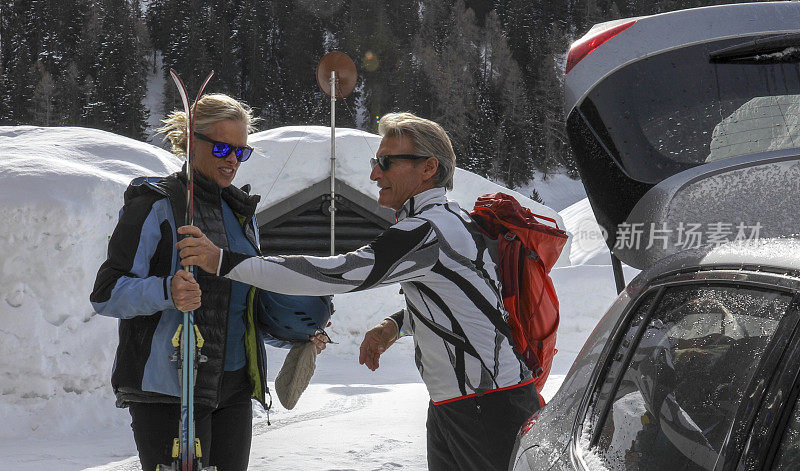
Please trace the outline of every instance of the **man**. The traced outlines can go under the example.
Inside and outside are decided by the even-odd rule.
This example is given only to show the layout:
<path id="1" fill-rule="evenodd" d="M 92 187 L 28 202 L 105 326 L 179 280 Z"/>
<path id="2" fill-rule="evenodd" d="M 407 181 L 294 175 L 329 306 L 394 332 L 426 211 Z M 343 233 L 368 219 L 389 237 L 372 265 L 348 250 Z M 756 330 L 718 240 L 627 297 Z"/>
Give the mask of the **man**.
<path id="1" fill-rule="evenodd" d="M 416 363 L 431 396 L 427 424 L 428 467 L 432 470 L 474 470 L 507 469 L 517 429 L 538 407 L 532 375 L 513 350 L 494 265 L 478 231 L 468 214 L 444 196 L 446 189 L 452 189 L 455 157 L 448 135 L 437 123 L 406 113 L 392 113 L 381 118 L 379 132 L 383 138 L 372 164 L 371 178 L 380 188 L 378 203 L 396 210 L 397 222 L 368 245 L 350 253 L 325 258 L 300 256 L 258 257 L 218 249 L 197 228 L 185 226 L 178 232 L 194 235 L 178 243 L 183 265 L 195 264 L 212 273 L 280 293 L 293 294 L 333 294 L 357 291 L 400 282 L 408 306 L 367 332 L 361 346 L 359 362 L 374 370 L 379 367 L 379 357 L 402 333 L 414 336 Z"/>

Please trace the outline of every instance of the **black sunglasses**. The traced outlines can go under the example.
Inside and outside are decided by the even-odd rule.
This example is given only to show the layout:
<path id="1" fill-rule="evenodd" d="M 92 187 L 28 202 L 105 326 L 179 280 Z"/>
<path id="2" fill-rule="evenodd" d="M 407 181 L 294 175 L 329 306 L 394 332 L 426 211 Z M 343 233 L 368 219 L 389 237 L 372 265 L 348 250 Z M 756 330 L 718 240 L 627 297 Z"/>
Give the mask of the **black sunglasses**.
<path id="1" fill-rule="evenodd" d="M 216 141 L 201 133 L 195 132 L 194 135 L 198 138 L 202 140 L 213 144 L 212 153 L 216 157 L 221 159 L 227 157 L 231 151 L 234 151 L 236 158 L 239 162 L 245 162 L 251 155 L 253 151 L 253 148 L 249 146 L 234 146 L 228 143 Z"/>
<path id="2" fill-rule="evenodd" d="M 373 169 L 376 165 L 380 167 L 382 171 L 387 171 L 391 166 L 393 162 L 392 158 L 393 159 L 400 159 L 411 160 L 426 159 L 431 156 L 425 156 L 410 154 L 399 154 L 395 155 L 380 155 L 375 158 L 370 158 L 370 164 Z"/>

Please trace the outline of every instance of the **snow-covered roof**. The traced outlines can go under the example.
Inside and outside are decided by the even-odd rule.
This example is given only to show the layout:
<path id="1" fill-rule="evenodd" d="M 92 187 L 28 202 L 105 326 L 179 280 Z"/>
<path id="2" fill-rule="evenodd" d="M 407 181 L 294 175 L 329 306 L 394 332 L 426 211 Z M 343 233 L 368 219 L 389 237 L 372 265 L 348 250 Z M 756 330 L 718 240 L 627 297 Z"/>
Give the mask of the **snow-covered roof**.
<path id="1" fill-rule="evenodd" d="M 330 171 L 330 128 L 319 126 L 293 126 L 277 128 L 252 134 L 247 142 L 256 149 L 254 154 L 238 171 L 234 183 L 239 186 L 250 182 L 254 193 L 263 195 L 258 210 L 269 207 L 304 190 L 321 181 L 329 179 Z M 375 155 L 382 137 L 364 131 L 346 128 L 336 128 L 336 178 L 374 200 L 378 198 L 377 185 L 369 179 L 370 172 L 369 159 Z M 556 211 L 523 195 L 463 169 L 456 168 L 454 179 L 454 189 L 446 195 L 467 210 L 472 208 L 478 196 L 488 193 L 502 192 L 513 196 L 524 206 L 536 213 L 556 220 L 559 227 L 565 229 L 563 219 Z M 567 244 L 556 266 L 569 265 L 569 246 Z"/>
<path id="2" fill-rule="evenodd" d="M 74 199 L 86 203 L 87 192 L 110 182 L 125 186 L 136 176 L 167 175 L 180 169 L 182 161 L 167 151 L 152 145 L 100 130 L 72 127 L 0 126 L 0 140 L 3 150 L 1 179 L 5 203 L 11 198 L 30 202 L 32 193 L 65 200 Z M 259 210 L 266 208 L 328 178 L 330 170 L 330 128 L 318 126 L 292 126 L 263 131 L 250 136 L 249 142 L 256 150 L 252 158 L 241 166 L 234 183 L 238 185 L 251 184 L 255 193 L 263 195 Z M 374 156 L 380 142 L 380 136 L 355 129 L 336 128 L 336 177 L 370 198 L 377 199 L 377 186 L 370 179 L 369 159 Z M 478 196 L 485 193 L 502 192 L 512 195 L 524 206 L 539 214 L 556 219 L 563 229 L 563 221 L 555 211 L 521 194 L 457 167 L 454 179 L 454 190 L 447 195 L 469 209 Z"/>
<path id="3" fill-rule="evenodd" d="M 303 190 L 318 182 L 328 179 L 330 174 L 330 128 L 319 126 L 293 126 L 277 128 L 252 134 L 247 142 L 256 149 L 254 156 L 240 167 L 234 183 L 240 186 L 249 182 L 253 187 L 253 192 L 263 195 L 259 209 L 270 206 Z M 336 177 L 367 196 L 377 200 L 377 185 L 369 179 L 370 172 L 369 159 L 375 155 L 382 137 L 364 131 L 346 128 L 336 128 Z M 486 193 L 503 192 L 514 196 L 524 206 L 528 207 L 535 213 L 556 219 L 563 229 L 563 222 L 555 211 L 530 199 L 523 195 L 457 167 L 454 178 L 454 189 L 447 195 L 466 209 L 471 209 L 478 196 Z"/>

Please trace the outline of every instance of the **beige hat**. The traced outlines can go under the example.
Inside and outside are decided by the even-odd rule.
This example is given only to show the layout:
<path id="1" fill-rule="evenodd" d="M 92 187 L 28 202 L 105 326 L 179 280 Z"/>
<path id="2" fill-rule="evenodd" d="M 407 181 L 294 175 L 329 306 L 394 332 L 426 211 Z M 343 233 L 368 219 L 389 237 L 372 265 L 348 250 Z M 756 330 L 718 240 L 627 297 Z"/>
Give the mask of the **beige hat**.
<path id="1" fill-rule="evenodd" d="M 286 357 L 282 367 L 275 380 L 275 390 L 282 405 L 287 409 L 293 409 L 302 393 L 305 391 L 315 371 L 317 352 L 313 341 L 295 343 Z"/>

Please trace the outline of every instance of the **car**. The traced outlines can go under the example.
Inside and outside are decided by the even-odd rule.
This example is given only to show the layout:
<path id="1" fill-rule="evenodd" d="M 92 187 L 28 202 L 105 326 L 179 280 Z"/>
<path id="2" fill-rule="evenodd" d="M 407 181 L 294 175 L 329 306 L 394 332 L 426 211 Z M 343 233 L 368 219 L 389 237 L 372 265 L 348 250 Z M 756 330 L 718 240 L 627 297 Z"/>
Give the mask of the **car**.
<path id="1" fill-rule="evenodd" d="M 566 63 L 565 98 L 567 132 L 590 203 L 612 255 L 620 295 L 593 330 L 554 397 L 521 428 L 509 468 L 516 471 L 615 469 L 637 470 L 800 469 L 800 178 L 800 2 L 767 2 L 696 8 L 599 24 L 572 45 Z M 622 278 L 621 261 L 643 271 L 629 283 Z"/>
<path id="2" fill-rule="evenodd" d="M 553 399 L 523 427 L 513 465 L 514 470 L 619 469 L 638 470 L 735 469 L 800 469 L 800 409 L 797 405 L 800 388 L 800 241 L 775 239 L 762 241 L 755 248 L 741 243 L 693 250 L 665 258 L 635 278 L 598 323 Z"/>

